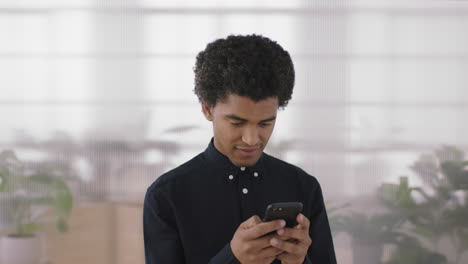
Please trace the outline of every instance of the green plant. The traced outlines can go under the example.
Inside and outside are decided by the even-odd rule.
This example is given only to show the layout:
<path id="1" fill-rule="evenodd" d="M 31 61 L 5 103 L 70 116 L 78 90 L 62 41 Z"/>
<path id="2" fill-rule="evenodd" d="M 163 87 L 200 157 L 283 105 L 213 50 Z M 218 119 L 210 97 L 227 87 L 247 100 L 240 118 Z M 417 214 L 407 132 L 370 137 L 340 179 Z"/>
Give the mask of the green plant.
<path id="1" fill-rule="evenodd" d="M 448 262 L 445 256 L 439 253 L 431 251 L 421 246 L 421 244 L 416 239 L 409 236 L 404 236 L 399 242 L 396 251 L 392 254 L 390 258 L 385 264 L 394 264 L 413 263 L 436 264 L 444 264 Z"/>
<path id="2" fill-rule="evenodd" d="M 334 233 L 344 232 L 349 234 L 352 240 L 353 256 L 353 263 L 368 263 L 370 264 L 381 263 L 383 251 L 386 244 L 396 244 L 406 236 L 404 233 L 399 232 L 399 228 L 404 221 L 403 217 L 399 214 L 392 212 L 370 215 L 353 210 L 346 213 L 338 214 L 336 210 L 332 210 L 330 218 L 330 224 Z"/>
<path id="3" fill-rule="evenodd" d="M 421 155 L 410 167 L 423 184 L 417 187 L 411 186 L 408 177 L 400 177 L 400 183 L 384 183 L 379 187 L 375 197 L 380 203 L 382 212 L 372 215 L 354 211 L 343 212 L 341 208 L 330 210 L 330 223 L 334 232 L 345 232 L 349 234 L 355 243 L 371 249 L 374 253 L 359 259 L 358 263 L 380 263 L 382 247 L 385 243 L 397 247 L 385 264 L 410 263 L 424 263 L 439 264 L 448 263 L 448 259 L 439 248 L 442 239 L 448 238 L 456 252 L 449 263 L 459 264 L 468 249 L 468 162 L 463 151 L 453 146 L 443 146 L 432 153 Z M 424 247 L 429 243 L 432 247 L 428 248 Z"/>
<path id="4" fill-rule="evenodd" d="M 20 236 L 26 236 L 31 235 L 46 224 L 52 222 L 59 232 L 64 232 L 68 229 L 66 220 L 71 212 L 73 203 L 72 195 L 67 185 L 60 177 L 60 173 L 51 169 L 34 169 L 19 161 L 14 152 L 9 149 L 0 153 L 0 192 L 3 198 L 7 197 L 7 202 L 2 204 L 8 206 L 7 211 L 14 224 L 15 232 L 13 235 Z"/>
<path id="5" fill-rule="evenodd" d="M 403 177 L 400 184 L 385 183 L 381 186 L 380 191 L 383 201 L 389 209 L 405 216 L 407 223 L 404 227 L 404 231 L 418 238 L 431 242 L 433 252 L 439 252 L 439 243 L 444 238 L 449 238 L 456 252 L 452 263 L 459 263 L 461 258 L 468 248 L 468 163 L 465 159 L 463 151 L 451 146 L 443 146 L 431 154 L 423 154 L 410 167 L 421 180 L 423 184 L 421 187 L 409 187 L 407 178 Z M 402 257 L 402 253 L 414 254 L 402 248 L 400 243 L 400 249 L 394 253 L 400 255 L 397 259 Z M 426 252 L 427 257 L 434 253 Z"/>

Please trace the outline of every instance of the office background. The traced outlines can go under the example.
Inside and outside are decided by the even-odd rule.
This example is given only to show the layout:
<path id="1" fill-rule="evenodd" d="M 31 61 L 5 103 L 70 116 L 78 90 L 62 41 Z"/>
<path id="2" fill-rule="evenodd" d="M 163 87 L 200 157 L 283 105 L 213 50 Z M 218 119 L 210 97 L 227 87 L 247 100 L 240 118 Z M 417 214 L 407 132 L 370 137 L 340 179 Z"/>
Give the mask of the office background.
<path id="1" fill-rule="evenodd" d="M 68 0 L 0 0 L 0 151 L 11 149 L 26 168 L 60 168 L 63 173 L 54 176 L 63 178 L 73 195 L 73 209 L 68 219 L 68 232 L 61 233 L 52 228 L 40 229 L 47 263 L 143 263 L 143 248 L 141 222 L 142 200 L 146 189 L 159 175 L 204 150 L 211 136 L 211 124 L 204 119 L 193 89 L 193 69 L 196 54 L 212 41 L 230 34 L 260 34 L 275 40 L 291 53 L 296 69 L 296 85 L 291 103 L 280 112 L 274 134 L 266 151 L 300 167 L 316 177 L 322 185 L 332 225 L 338 261 L 345 264 L 410 263 L 466 263 L 468 258 L 468 215 L 463 214 L 468 207 L 466 167 L 461 169 L 460 186 L 455 186 L 441 165 L 448 160 L 467 160 L 468 138 L 468 1 L 432 0 L 390 1 L 262 0 L 142 0 L 128 1 Z M 4 210 L 15 193 L 0 192 L 0 233 L 7 234 L 12 226 Z M 440 186 L 448 188 L 448 198 L 439 200 Z M 401 193 L 407 190 L 406 204 Z"/>

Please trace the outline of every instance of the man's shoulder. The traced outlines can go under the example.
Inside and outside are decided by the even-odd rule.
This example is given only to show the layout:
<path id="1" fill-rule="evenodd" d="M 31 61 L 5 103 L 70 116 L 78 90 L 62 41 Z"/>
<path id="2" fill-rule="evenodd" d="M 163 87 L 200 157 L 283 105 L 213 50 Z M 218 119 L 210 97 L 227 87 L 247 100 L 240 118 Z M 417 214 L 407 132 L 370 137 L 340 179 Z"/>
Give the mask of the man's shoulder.
<path id="1" fill-rule="evenodd" d="M 283 174 L 284 175 L 295 175 L 299 181 L 305 184 L 312 185 L 319 185 L 318 181 L 315 176 L 310 174 L 301 168 L 295 165 L 283 160 L 265 153 L 264 152 L 265 157 L 265 161 L 268 167 L 269 167 L 275 171 Z"/>
<path id="2" fill-rule="evenodd" d="M 184 181 L 188 177 L 193 174 L 197 174 L 197 172 L 203 168 L 203 161 L 202 154 L 198 154 L 198 155 L 189 160 L 175 168 L 168 171 L 164 173 L 160 176 L 152 183 L 148 189 L 149 192 L 159 189 L 167 187 L 169 185 L 176 184 Z"/>

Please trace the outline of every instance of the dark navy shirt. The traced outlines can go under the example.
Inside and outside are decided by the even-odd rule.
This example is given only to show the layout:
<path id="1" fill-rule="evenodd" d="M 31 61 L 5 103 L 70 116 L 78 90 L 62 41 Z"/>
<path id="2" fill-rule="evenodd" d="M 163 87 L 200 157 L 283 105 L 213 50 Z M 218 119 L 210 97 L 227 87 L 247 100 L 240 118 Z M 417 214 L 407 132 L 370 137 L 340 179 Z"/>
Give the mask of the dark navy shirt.
<path id="1" fill-rule="evenodd" d="M 148 188 L 145 198 L 143 215 L 145 254 L 146 264 L 211 263 L 216 264 L 239 263 L 231 251 L 230 241 L 240 224 L 254 215 L 263 218 L 267 205 L 276 202 L 302 202 L 304 206 L 302 213 L 311 221 L 310 236 L 313 240 L 304 263 L 321 264 L 336 264 L 332 238 L 320 186 L 316 179 L 297 167 L 263 153 L 257 163 L 251 167 L 237 167 L 225 156 L 216 149 L 212 139 L 207 149 L 186 163 L 162 175 Z M 280 263 L 277 259 L 274 263 Z"/>

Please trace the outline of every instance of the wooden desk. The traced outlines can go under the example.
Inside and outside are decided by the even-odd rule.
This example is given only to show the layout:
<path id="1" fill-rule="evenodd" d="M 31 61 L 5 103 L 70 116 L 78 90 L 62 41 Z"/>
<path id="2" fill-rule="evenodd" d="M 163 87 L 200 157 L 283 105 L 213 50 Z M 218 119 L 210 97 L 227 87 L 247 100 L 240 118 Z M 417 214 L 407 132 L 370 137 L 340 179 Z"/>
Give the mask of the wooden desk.
<path id="1" fill-rule="evenodd" d="M 65 233 L 61 233 L 51 230 L 47 232 L 47 250 L 51 263 L 56 264 L 127 264 L 144 263 L 144 256 L 142 222 L 142 205 L 125 203 L 101 203 L 97 204 L 81 205 L 75 207 L 69 220 L 69 231 Z"/>

